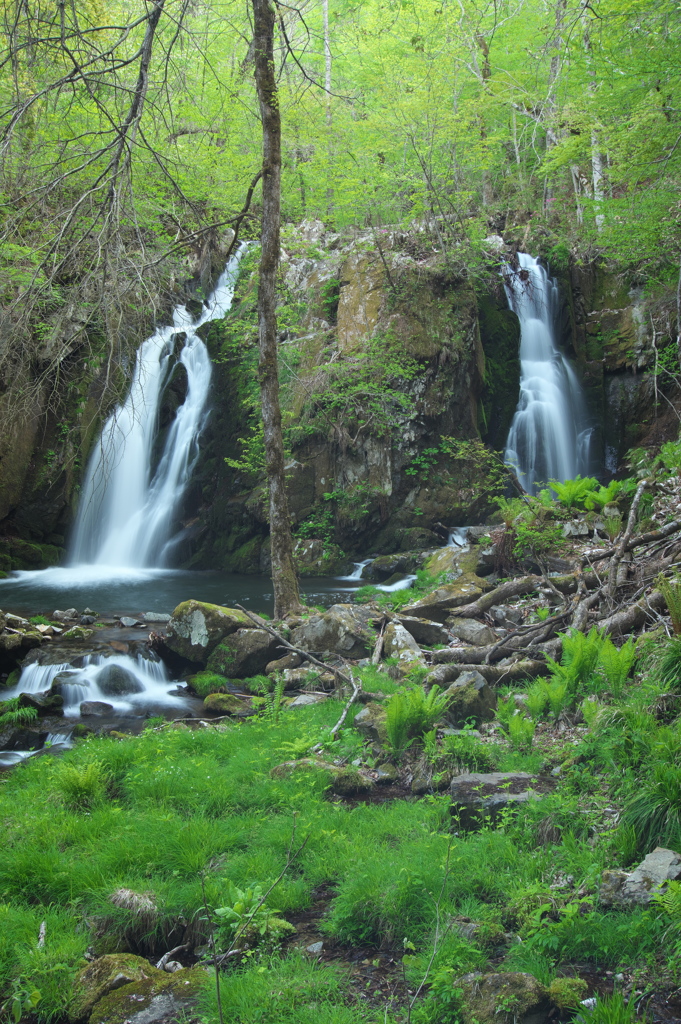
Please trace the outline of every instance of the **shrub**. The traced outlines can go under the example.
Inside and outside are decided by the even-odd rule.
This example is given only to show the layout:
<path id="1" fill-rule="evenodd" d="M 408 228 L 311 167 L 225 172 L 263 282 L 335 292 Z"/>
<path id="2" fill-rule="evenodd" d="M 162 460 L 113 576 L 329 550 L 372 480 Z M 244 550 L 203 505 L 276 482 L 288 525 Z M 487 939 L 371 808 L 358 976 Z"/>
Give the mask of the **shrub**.
<path id="1" fill-rule="evenodd" d="M 228 880 L 227 896 L 228 904 L 215 910 L 219 923 L 216 936 L 216 943 L 221 950 L 228 950 L 233 946 L 235 939 L 252 946 L 261 940 L 278 941 L 295 930 L 294 926 L 277 916 L 278 911 L 268 907 L 259 885 L 253 885 L 242 890 Z"/>

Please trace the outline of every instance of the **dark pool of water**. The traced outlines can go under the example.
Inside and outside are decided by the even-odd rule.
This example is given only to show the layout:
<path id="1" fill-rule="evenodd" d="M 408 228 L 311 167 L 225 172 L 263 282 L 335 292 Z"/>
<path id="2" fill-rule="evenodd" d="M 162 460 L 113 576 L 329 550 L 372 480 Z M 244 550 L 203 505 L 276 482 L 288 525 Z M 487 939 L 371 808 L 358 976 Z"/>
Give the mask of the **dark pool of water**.
<path id="1" fill-rule="evenodd" d="M 102 615 L 138 615 L 144 612 L 171 612 L 182 600 L 195 599 L 230 607 L 238 603 L 257 612 L 273 613 L 272 581 L 266 577 L 206 571 L 111 569 L 99 566 L 85 566 L 76 568 L 53 568 L 40 571 L 15 572 L 9 579 L 0 581 L 0 606 L 2 610 L 24 615 L 51 614 L 53 610 L 74 607 L 80 611 L 87 607 Z M 350 601 L 353 590 L 362 585 L 361 581 L 326 578 L 309 578 L 301 580 L 301 591 L 308 604 L 327 607 L 334 603 Z"/>

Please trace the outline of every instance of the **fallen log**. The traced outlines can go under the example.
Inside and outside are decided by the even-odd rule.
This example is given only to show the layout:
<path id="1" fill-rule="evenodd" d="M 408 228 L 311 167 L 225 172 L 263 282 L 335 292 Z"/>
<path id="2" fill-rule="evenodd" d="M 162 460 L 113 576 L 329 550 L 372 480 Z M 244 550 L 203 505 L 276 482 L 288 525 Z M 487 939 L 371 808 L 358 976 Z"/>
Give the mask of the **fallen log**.
<path id="1" fill-rule="evenodd" d="M 435 685 L 445 687 L 456 680 L 463 673 L 469 671 L 478 671 L 489 684 L 500 684 L 548 675 L 550 671 L 549 666 L 544 662 L 536 660 L 525 659 L 508 665 L 489 665 L 473 663 L 439 665 L 427 675 L 424 682 L 427 687 Z"/>
<path id="2" fill-rule="evenodd" d="M 656 620 L 656 614 L 665 609 L 666 605 L 663 595 L 658 591 L 654 591 L 636 602 L 600 620 L 597 626 L 609 636 L 618 636 L 629 634 L 641 628 L 648 623 Z"/>

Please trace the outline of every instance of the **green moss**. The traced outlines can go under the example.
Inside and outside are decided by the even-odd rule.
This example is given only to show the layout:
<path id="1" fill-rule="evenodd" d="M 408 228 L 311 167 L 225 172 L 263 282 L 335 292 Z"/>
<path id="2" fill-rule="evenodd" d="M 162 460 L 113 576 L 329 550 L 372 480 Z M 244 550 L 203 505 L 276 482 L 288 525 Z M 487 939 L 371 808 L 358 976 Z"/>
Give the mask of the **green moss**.
<path id="1" fill-rule="evenodd" d="M 569 1010 L 578 1006 L 581 1001 L 585 998 L 587 990 L 587 984 L 582 978 L 561 977 L 553 980 L 550 985 L 548 990 L 548 994 L 553 1004 L 561 1010 Z"/>
<path id="2" fill-rule="evenodd" d="M 182 1004 L 190 1005 L 194 1003 L 202 991 L 210 982 L 210 977 L 207 971 L 201 968 L 179 971 L 173 974 L 169 974 L 149 968 L 154 975 L 145 980 L 126 985 L 112 991 L 96 1004 L 90 1016 L 90 1024 L 124 1024 L 131 1017 L 131 1006 L 135 1014 L 148 1008 L 154 999 L 163 995 L 173 998 L 168 1004 L 169 1016 L 173 1016 L 182 1009 Z"/>
<path id="3" fill-rule="evenodd" d="M 234 647 L 230 643 L 227 637 L 214 649 L 207 662 L 207 669 L 209 673 L 221 675 L 228 678 L 233 675 L 236 664 L 236 652 Z"/>
<path id="4" fill-rule="evenodd" d="M 204 706 L 207 711 L 223 715 L 228 715 L 238 713 L 248 709 L 248 705 L 243 700 L 230 693 L 218 693 L 214 692 L 205 697 Z"/>

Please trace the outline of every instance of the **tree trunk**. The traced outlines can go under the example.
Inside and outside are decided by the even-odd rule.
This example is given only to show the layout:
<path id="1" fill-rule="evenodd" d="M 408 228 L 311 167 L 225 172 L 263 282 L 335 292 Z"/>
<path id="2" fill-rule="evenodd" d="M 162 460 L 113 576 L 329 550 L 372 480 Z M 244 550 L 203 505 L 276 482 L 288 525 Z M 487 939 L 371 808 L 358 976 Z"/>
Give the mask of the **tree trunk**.
<path id="1" fill-rule="evenodd" d="M 281 121 L 274 65 L 273 42 L 275 15 L 269 0 L 252 0 L 254 19 L 254 42 L 255 76 L 263 129 L 262 224 L 258 298 L 259 342 L 259 377 L 269 495 L 269 510 L 275 619 L 301 610 L 286 489 L 277 361 L 276 278 L 279 261 L 280 243 Z"/>

